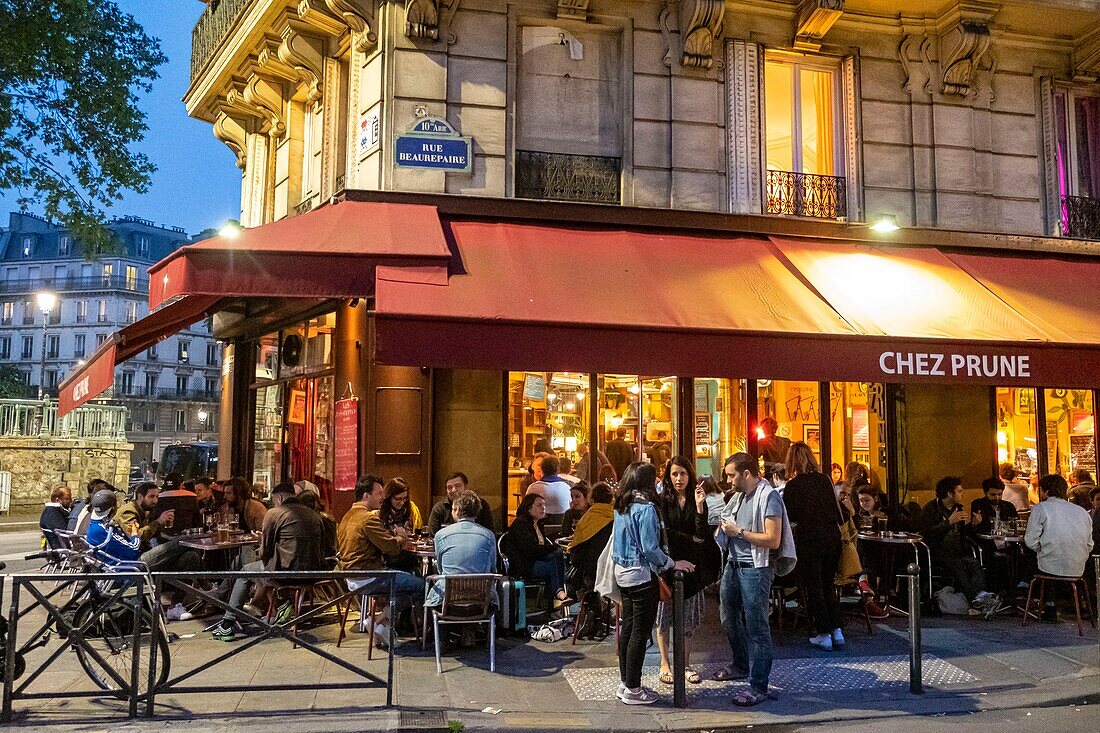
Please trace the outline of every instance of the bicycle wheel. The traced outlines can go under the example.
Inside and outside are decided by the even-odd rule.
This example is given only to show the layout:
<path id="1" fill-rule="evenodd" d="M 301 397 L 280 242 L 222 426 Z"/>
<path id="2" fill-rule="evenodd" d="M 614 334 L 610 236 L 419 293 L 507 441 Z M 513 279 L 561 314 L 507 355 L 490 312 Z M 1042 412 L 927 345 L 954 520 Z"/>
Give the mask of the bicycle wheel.
<path id="1" fill-rule="evenodd" d="M 83 602 L 74 615 L 74 628 L 87 627 L 83 634 L 83 644 L 76 643 L 70 634 L 69 641 L 73 643 L 80 663 L 89 676 L 101 689 L 121 691 L 121 687 L 108 670 L 112 671 L 121 679 L 128 682 L 131 674 L 133 631 L 133 609 L 128 598 L 106 606 L 91 600 Z M 167 681 L 170 668 L 170 654 L 166 630 L 159 614 L 153 614 L 147 601 L 143 604 L 140 614 L 141 621 L 138 681 L 138 689 L 143 696 L 148 690 L 150 649 L 152 640 L 152 625 L 154 621 L 161 625 L 158 633 L 156 687 L 160 687 Z M 102 663 L 88 651 L 92 648 L 104 662 Z"/>

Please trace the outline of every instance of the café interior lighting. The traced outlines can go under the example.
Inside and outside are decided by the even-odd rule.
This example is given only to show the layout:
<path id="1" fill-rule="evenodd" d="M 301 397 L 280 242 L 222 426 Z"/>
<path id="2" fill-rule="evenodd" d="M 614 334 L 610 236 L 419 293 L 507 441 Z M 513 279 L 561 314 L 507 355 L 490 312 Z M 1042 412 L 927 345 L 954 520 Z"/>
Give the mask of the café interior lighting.
<path id="1" fill-rule="evenodd" d="M 870 226 L 871 230 L 881 233 L 890 233 L 896 231 L 900 228 L 894 215 L 888 214 L 881 214 Z"/>

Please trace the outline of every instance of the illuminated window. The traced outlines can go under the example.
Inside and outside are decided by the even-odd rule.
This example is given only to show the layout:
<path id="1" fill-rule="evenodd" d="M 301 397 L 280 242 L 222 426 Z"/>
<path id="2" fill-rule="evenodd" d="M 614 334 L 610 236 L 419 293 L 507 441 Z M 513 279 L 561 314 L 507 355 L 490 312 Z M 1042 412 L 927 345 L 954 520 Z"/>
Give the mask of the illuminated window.
<path id="1" fill-rule="evenodd" d="M 757 382 L 758 393 L 757 454 L 763 461 L 763 468 L 766 476 L 770 476 L 775 470 L 784 464 L 791 444 L 798 441 L 805 441 L 812 449 L 819 462 L 821 456 L 819 384 L 815 382 L 791 381 L 777 381 L 762 379 Z"/>
<path id="2" fill-rule="evenodd" d="M 767 169 L 833 176 L 842 167 L 839 160 L 840 150 L 836 143 L 838 111 L 837 71 L 825 63 L 769 57 L 765 64 L 765 112 Z"/>
<path id="3" fill-rule="evenodd" d="M 695 378 L 694 383 L 694 404 L 692 429 L 695 448 L 696 471 L 700 477 L 709 475 L 721 481 L 723 462 L 727 456 L 747 450 L 747 417 L 745 401 L 745 382 L 718 378 Z"/>
<path id="4" fill-rule="evenodd" d="M 1092 391 L 1088 390 L 1062 389 L 1046 389 L 1045 396 L 1047 436 L 1047 469 L 1049 473 L 1057 473 L 1068 479 L 1072 471 L 1080 469 L 1087 470 L 1095 479 L 1097 470 L 1095 439 L 1095 417 Z"/>
<path id="5" fill-rule="evenodd" d="M 886 484 L 887 459 L 886 442 L 887 435 L 885 385 L 880 383 L 835 382 L 830 384 L 830 413 L 831 461 L 842 470 L 850 463 L 858 462 L 868 469 L 873 483 L 883 488 Z"/>

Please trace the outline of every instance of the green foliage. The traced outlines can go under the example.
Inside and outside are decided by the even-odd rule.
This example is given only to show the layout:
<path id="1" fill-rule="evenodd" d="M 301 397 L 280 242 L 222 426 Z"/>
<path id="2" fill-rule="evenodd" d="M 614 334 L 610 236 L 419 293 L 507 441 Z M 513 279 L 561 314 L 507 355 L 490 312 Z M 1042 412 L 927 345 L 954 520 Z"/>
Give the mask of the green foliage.
<path id="1" fill-rule="evenodd" d="M 15 399 L 20 398 L 24 398 L 28 396 L 28 388 L 21 372 L 13 366 L 8 365 L 0 366 L 0 398 Z"/>
<path id="2" fill-rule="evenodd" d="M 452 720 L 448 722 L 448 729 L 449 733 L 462 733 L 465 729 L 465 725 L 459 721 Z"/>
<path id="3" fill-rule="evenodd" d="M 155 168 L 146 156 L 129 148 L 146 132 L 145 116 L 137 107 L 139 92 L 148 91 L 164 58 L 157 41 L 147 36 L 139 24 L 110 0 L 0 0 L 0 135 L 0 192 L 13 191 L 21 208 L 39 204 L 46 216 L 67 226 L 87 258 L 117 250 L 118 243 L 103 223 L 105 208 L 119 199 L 124 189 L 146 192 Z"/>

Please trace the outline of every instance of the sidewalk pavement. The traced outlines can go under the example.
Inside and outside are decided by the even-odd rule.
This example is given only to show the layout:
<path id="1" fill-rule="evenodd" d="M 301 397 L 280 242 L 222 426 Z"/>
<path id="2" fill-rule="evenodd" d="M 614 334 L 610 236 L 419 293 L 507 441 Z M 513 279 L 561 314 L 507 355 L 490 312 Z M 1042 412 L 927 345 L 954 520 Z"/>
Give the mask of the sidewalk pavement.
<path id="1" fill-rule="evenodd" d="M 7 513 L 0 515 L 0 532 L 8 532 L 32 530 L 38 527 L 41 511 L 32 514 L 22 513 L 13 514 Z"/>
<path id="2" fill-rule="evenodd" d="M 937 729 L 936 720 L 948 725 L 977 723 L 981 718 L 1013 720 L 1012 732 L 1042 729 L 1040 710 L 1058 710 L 1059 727 L 1071 730 L 1100 730 L 1100 661 L 1096 631 L 1088 626 L 1080 638 L 1073 623 L 1021 626 L 1018 617 L 987 621 L 950 617 L 925 620 L 925 695 L 909 694 L 906 621 L 899 618 L 876 624 L 871 636 L 861 622 L 848 623 L 846 649 L 827 653 L 808 646 L 805 631 L 787 632 L 776 646 L 772 682 L 777 698 L 752 709 L 738 709 L 729 702 L 737 683 L 706 682 L 689 688 L 689 708 L 672 708 L 672 688 L 658 683 L 656 647 L 647 658 L 647 683 L 666 696 L 657 706 L 629 707 L 612 698 L 618 676 L 614 640 L 544 643 L 501 638 L 497 648 L 497 673 L 489 673 L 487 649 L 444 648 L 443 675 L 436 675 L 434 653 L 409 640 L 399 645 L 395 668 L 395 709 L 385 709 L 383 690 L 318 690 L 157 696 L 157 718 L 126 721 L 124 702 L 66 697 L 66 691 L 92 689 L 73 655 L 66 652 L 30 689 L 57 691 L 52 700 L 14 701 L 17 723 L 67 730 L 107 727 L 128 730 L 174 730 L 186 726 L 188 733 L 233 729 L 255 731 L 447 730 L 448 723 L 462 725 L 466 731 L 572 731 L 716 730 L 749 727 L 783 731 L 825 723 L 851 727 L 922 723 L 921 730 Z M 286 641 L 268 640 L 188 681 L 194 684 L 348 681 L 354 676 L 304 649 L 291 650 Z M 170 629 L 182 637 L 172 645 L 172 677 L 231 648 L 201 632 L 201 621 L 171 623 Z M 728 647 L 718 631 L 716 599 L 708 597 L 706 622 L 697 635 L 692 663 L 703 674 L 728 661 Z M 339 651 L 335 647 L 336 626 L 331 624 L 310 630 L 326 650 L 385 677 L 385 652 L 366 661 L 366 637 L 352 633 Z M 48 652 L 40 650 L 31 654 L 31 669 Z"/>

